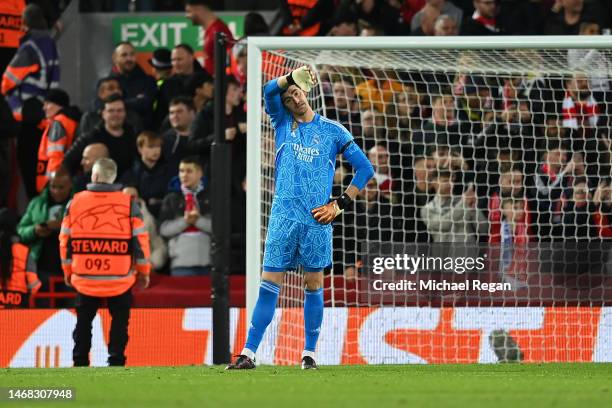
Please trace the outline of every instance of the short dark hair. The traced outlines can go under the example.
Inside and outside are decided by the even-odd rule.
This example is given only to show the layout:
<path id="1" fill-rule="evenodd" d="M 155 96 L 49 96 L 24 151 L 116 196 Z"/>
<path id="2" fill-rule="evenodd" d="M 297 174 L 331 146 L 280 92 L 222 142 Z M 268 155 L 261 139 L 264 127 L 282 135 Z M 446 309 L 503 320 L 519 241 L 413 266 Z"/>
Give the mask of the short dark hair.
<path id="1" fill-rule="evenodd" d="M 192 55 L 194 54 L 194 49 L 188 44 L 184 43 L 180 43 L 173 48 L 176 49 L 182 49 Z"/>
<path id="2" fill-rule="evenodd" d="M 185 95 L 180 95 L 171 99 L 169 106 L 173 106 L 176 105 L 181 104 L 185 105 L 188 109 L 193 110 L 195 110 L 195 106 L 192 99 L 189 97 Z"/>
<path id="3" fill-rule="evenodd" d="M 196 89 L 201 87 L 204 83 L 214 83 L 214 79 L 208 72 L 204 71 L 197 71 L 189 78 L 186 84 L 186 87 L 189 92 L 191 96 L 195 96 Z"/>
<path id="4" fill-rule="evenodd" d="M 203 170 L 203 166 L 201 161 L 199 157 L 197 156 L 188 156 L 181 159 L 180 163 L 183 164 L 191 164 L 195 165 L 199 169 Z"/>
<path id="5" fill-rule="evenodd" d="M 44 15 L 44 13 L 41 7 L 35 4 L 29 4 L 24 10 L 22 15 L 23 19 L 23 23 L 28 29 L 32 29 L 45 30 L 49 28 L 48 23 Z"/>
<path id="6" fill-rule="evenodd" d="M 118 93 L 113 93 L 115 94 L 112 94 L 103 101 L 103 105 L 105 108 L 106 104 L 113 103 L 119 101 L 123 102 L 125 105 L 125 101 L 122 95 Z"/>
<path id="7" fill-rule="evenodd" d="M 120 86 L 120 81 L 118 76 L 114 75 L 108 75 L 110 76 L 103 77 L 99 79 L 97 83 L 96 90 L 100 90 L 98 89 L 102 86 L 101 85 L 107 82 L 114 81 L 118 82 Z"/>

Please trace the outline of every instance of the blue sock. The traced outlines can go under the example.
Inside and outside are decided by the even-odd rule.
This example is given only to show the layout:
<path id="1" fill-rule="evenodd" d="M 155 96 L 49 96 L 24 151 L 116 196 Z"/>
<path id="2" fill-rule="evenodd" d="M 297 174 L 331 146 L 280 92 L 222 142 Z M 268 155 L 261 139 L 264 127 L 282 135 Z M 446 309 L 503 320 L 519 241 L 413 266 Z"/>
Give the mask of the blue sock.
<path id="1" fill-rule="evenodd" d="M 304 350 L 314 352 L 315 350 L 321 327 L 323 318 L 324 303 L 323 292 L 323 288 L 312 290 L 305 289 L 304 317 L 305 339 L 305 345 Z"/>
<path id="2" fill-rule="evenodd" d="M 256 352 L 264 334 L 267 328 L 274 316 L 276 306 L 280 291 L 280 286 L 270 281 L 262 281 L 260 286 L 258 299 L 254 309 L 246 343 L 245 348 L 250 350 L 254 353 Z"/>

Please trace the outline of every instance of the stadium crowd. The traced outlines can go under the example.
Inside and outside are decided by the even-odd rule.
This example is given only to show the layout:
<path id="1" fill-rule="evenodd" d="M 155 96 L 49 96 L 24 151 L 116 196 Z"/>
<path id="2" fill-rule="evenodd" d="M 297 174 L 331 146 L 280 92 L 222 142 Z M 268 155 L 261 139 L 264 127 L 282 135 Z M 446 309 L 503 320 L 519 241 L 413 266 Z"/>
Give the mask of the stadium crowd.
<path id="1" fill-rule="evenodd" d="M 541 240 L 569 239 L 576 240 L 612 237 L 612 183 L 610 177 L 610 77 L 596 72 L 610 72 L 610 54 L 570 51 L 567 66 L 579 67 L 587 59 L 604 68 L 565 77 L 514 75 L 497 76 L 458 72 L 432 73 L 325 66 L 319 70 L 327 116 L 344 124 L 372 161 L 377 174 L 353 206 L 335 223 L 335 273 L 355 277 L 363 254 L 363 241 L 524 243 Z M 209 273 L 211 239 L 209 157 L 214 135 L 213 34 L 224 31 L 230 40 L 230 60 L 225 92 L 225 141 L 232 145 L 232 251 L 237 262 L 231 273 L 244 273 L 246 190 L 246 42 L 236 40 L 206 1 L 188 0 L 184 8 L 191 21 L 206 28 L 203 63 L 194 58 L 194 49 L 186 44 L 156 50 L 149 61 L 154 77 L 136 63 L 136 48 L 128 42 L 117 44 L 112 56 L 112 71 L 98 80 L 91 106 L 75 106 L 60 85 L 59 55 L 51 29 L 57 25 L 38 5 L 28 5 L 24 12 L 25 34 L 12 59 L 4 60 L 0 104 L 0 206 L 15 209 L 14 190 L 22 182 L 30 202 L 15 228 L 20 241 L 28 246 L 44 288 L 49 276 L 62 276 L 57 239 L 64 209 L 73 194 L 86 188 L 94 161 L 108 156 L 118 164 L 119 180 L 137 199 L 151 238 L 151 259 L 154 270 L 175 276 L 204 275 Z M 342 36 L 403 35 L 525 35 L 529 34 L 594 35 L 612 27 L 610 2 L 574 0 L 510 1 L 483 0 L 465 1 L 424 0 L 284 1 L 279 8 L 280 23 L 271 28 L 259 13 L 246 14 L 244 35 L 319 35 Z M 343 190 L 349 176 L 341 164 L 334 179 L 338 193 Z"/>

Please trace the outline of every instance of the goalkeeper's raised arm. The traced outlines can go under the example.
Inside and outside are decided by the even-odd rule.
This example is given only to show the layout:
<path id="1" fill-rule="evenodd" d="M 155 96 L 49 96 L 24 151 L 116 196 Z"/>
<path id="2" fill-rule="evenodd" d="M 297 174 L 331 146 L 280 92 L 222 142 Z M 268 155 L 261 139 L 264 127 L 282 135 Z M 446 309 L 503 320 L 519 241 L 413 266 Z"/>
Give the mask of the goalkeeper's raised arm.
<path id="1" fill-rule="evenodd" d="M 304 217 L 311 216 L 317 223 L 328 224 L 345 208 L 351 203 L 373 175 L 373 168 L 364 153 L 353 141 L 352 135 L 339 123 L 315 114 L 308 101 L 307 94 L 316 84 L 316 76 L 309 67 L 303 66 L 284 76 L 271 80 L 265 85 L 264 92 L 265 105 L 275 131 L 277 159 L 276 199 L 282 198 L 277 189 L 286 187 L 292 189 L 295 194 L 288 194 L 310 203 L 311 207 L 308 214 L 301 212 Z M 337 154 L 342 154 L 355 170 L 355 174 L 350 186 L 342 196 L 329 202 L 336 158 Z M 304 178 L 294 173 L 293 178 L 299 177 L 305 189 L 296 188 L 290 179 L 286 183 L 279 176 L 279 171 L 287 161 L 296 162 L 286 168 L 297 164 L 313 172 L 308 176 L 303 172 Z M 291 149 L 294 153 L 294 160 L 280 160 L 285 158 L 283 149 Z"/>
<path id="2" fill-rule="evenodd" d="M 307 67 L 301 67 L 285 76 L 271 80 L 264 87 L 264 98 L 266 109 L 275 131 L 275 190 L 265 245 L 262 278 L 258 299 L 253 314 L 246 343 L 238 359 L 229 369 L 242 369 L 255 368 L 255 354 L 267 327 L 273 318 L 285 272 L 301 266 L 305 272 L 304 315 L 305 343 L 302 355 L 302 368 L 309 369 L 316 368 L 315 351 L 323 316 L 323 269 L 332 264 L 332 228 L 330 224 L 355 198 L 358 193 L 374 175 L 373 167 L 348 131 L 339 123 L 323 117 L 313 111 L 307 99 L 307 94 L 316 84 L 316 75 Z M 342 154 L 355 170 L 355 174 L 349 187 L 342 196 L 330 201 L 337 154 Z"/>

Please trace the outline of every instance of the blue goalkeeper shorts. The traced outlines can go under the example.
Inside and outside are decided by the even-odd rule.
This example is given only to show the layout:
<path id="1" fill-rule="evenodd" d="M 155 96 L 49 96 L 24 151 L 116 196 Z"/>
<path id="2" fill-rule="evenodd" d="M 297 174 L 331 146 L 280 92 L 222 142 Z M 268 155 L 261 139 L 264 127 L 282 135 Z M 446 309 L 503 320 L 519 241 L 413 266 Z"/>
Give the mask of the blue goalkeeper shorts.
<path id="1" fill-rule="evenodd" d="M 269 223 L 264 253 L 263 272 L 282 272 L 296 269 L 299 264 L 303 267 L 305 272 L 319 272 L 332 264 L 332 250 L 333 228 L 331 224 L 325 225 L 307 225 L 280 217 L 272 217 Z"/>

